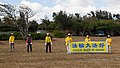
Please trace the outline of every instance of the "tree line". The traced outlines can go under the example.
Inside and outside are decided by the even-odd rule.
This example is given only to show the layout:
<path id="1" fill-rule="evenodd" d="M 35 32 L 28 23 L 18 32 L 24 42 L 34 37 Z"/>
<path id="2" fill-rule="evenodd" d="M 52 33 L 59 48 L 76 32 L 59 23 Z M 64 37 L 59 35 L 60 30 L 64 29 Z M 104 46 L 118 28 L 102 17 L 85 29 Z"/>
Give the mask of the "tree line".
<path id="1" fill-rule="evenodd" d="M 0 31 L 20 31 L 20 33 L 24 39 L 27 36 L 28 32 L 35 32 L 37 30 L 46 30 L 50 32 L 61 31 L 65 33 L 71 32 L 78 36 L 80 35 L 83 36 L 87 34 L 92 35 L 92 36 L 97 32 L 100 30 L 104 31 L 105 35 L 109 34 L 113 36 L 120 35 L 120 14 L 112 14 L 111 12 L 105 11 L 100 10 L 92 11 L 91 12 L 86 14 L 86 15 L 81 16 L 80 13 L 70 14 L 69 14 L 65 11 L 53 12 L 52 17 L 53 17 L 53 21 L 50 21 L 47 17 L 47 16 L 43 19 L 41 19 L 42 24 L 38 24 L 38 22 L 34 21 L 29 21 L 29 18 L 33 17 L 35 15 L 34 11 L 27 6 L 25 5 L 19 6 L 19 9 L 16 9 L 13 5 L 7 4 L 0 4 L 0 15 L 5 16 L 2 18 L 0 18 Z"/>
<path id="2" fill-rule="evenodd" d="M 53 16 L 53 21 L 51 21 L 48 19 L 47 18 L 43 19 L 42 20 L 42 24 L 39 25 L 39 29 L 44 29 L 49 31 L 53 30 L 57 30 L 61 31 L 74 33 L 79 36 L 79 35 L 83 36 L 87 34 L 91 35 L 93 36 L 96 32 L 100 31 L 98 30 L 104 31 L 105 35 L 109 34 L 113 36 L 114 35 L 120 35 L 120 14 L 113 14 L 109 12 L 100 10 L 95 10 L 97 11 L 92 11 L 83 16 L 80 15 L 80 13 L 71 14 L 67 14 L 65 11 L 55 12 L 54 11 L 52 18 Z"/>
<path id="3" fill-rule="evenodd" d="M 5 17 L 1 19 L 0 20 L 0 31 L 3 32 L 15 31 L 19 31 L 19 29 L 13 22 L 10 18 L 6 17 Z M 29 32 L 35 32 L 38 28 L 38 23 L 34 20 L 30 21 L 29 22 L 29 27 L 28 28 Z M 17 19 L 17 21 L 16 21 L 18 25 L 24 28 L 26 27 L 25 23 L 23 23 L 21 19 Z"/>

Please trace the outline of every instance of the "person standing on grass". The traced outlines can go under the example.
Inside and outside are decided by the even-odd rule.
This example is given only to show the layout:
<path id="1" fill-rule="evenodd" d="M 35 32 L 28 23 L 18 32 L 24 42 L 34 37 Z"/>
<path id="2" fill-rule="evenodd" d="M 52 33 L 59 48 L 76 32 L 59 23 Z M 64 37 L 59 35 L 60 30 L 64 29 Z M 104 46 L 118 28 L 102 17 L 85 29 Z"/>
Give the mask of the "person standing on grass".
<path id="1" fill-rule="evenodd" d="M 50 53 L 51 53 L 51 51 L 52 39 L 49 33 L 47 33 L 47 36 L 45 38 L 45 43 L 46 49 L 46 53 L 48 53 L 48 48 Z"/>
<path id="2" fill-rule="evenodd" d="M 14 42 L 15 38 L 12 32 L 9 38 L 9 43 L 10 47 L 11 51 L 10 49 L 11 53 L 13 51 L 15 51 Z"/>
<path id="3" fill-rule="evenodd" d="M 91 42 L 91 40 L 89 36 L 90 35 L 87 35 L 84 42 L 85 42 L 86 46 L 87 49 L 89 47 L 90 49 L 91 45 L 90 47 L 89 42 Z"/>
<path id="4" fill-rule="evenodd" d="M 26 39 L 27 51 L 28 52 L 32 52 L 32 38 L 30 34 L 29 33 Z"/>
<path id="5" fill-rule="evenodd" d="M 111 40 L 110 35 L 108 35 L 106 41 L 108 44 L 108 52 L 111 53 L 111 46 L 112 38 Z"/>
<path id="6" fill-rule="evenodd" d="M 70 33 L 68 33 L 68 35 L 65 39 L 67 51 L 68 54 L 69 52 L 69 43 L 73 42 L 72 41 L 72 38 Z"/>
<path id="7" fill-rule="evenodd" d="M 89 36 L 88 34 L 85 39 L 86 44 L 87 42 L 91 42 L 91 40 Z"/>

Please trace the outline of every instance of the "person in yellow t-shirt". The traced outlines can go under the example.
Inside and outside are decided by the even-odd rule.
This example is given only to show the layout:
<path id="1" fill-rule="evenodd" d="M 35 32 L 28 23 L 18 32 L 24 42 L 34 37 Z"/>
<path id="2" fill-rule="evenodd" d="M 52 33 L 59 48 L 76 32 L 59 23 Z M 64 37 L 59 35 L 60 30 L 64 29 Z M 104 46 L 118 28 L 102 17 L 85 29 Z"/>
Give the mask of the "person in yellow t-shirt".
<path id="1" fill-rule="evenodd" d="M 91 40 L 88 34 L 85 39 L 85 42 L 91 42 Z"/>
<path id="2" fill-rule="evenodd" d="M 68 54 L 69 51 L 69 43 L 73 42 L 72 41 L 72 38 L 70 33 L 68 33 L 68 35 L 65 39 L 67 51 Z"/>
<path id="3" fill-rule="evenodd" d="M 87 35 L 84 42 L 86 43 L 84 44 L 87 44 L 91 42 L 91 40 L 89 36 L 90 35 Z M 92 47 L 89 45 L 85 46 L 88 47 Z"/>
<path id="4" fill-rule="evenodd" d="M 15 37 L 14 36 L 12 32 L 9 38 L 9 43 L 11 51 L 11 52 L 14 51 L 15 51 L 14 42 Z"/>
<path id="5" fill-rule="evenodd" d="M 112 38 L 111 40 L 110 35 L 108 35 L 106 41 L 108 44 L 108 52 L 111 53 L 111 48 Z"/>
<path id="6" fill-rule="evenodd" d="M 47 37 L 46 35 L 45 39 L 46 51 L 47 54 L 48 50 L 49 49 L 50 54 L 51 52 L 52 39 L 49 33 L 47 33 Z"/>

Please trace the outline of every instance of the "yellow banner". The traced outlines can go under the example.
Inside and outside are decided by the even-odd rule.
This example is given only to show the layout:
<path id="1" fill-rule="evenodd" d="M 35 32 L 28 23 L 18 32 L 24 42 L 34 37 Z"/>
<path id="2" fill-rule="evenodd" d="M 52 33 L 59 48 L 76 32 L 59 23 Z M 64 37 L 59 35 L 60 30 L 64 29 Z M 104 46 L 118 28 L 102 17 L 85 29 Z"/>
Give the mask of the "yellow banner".
<path id="1" fill-rule="evenodd" d="M 69 46 L 69 52 L 72 53 L 107 53 L 108 51 L 108 46 L 106 42 L 104 41 L 95 41 L 91 42 L 71 42 Z"/>

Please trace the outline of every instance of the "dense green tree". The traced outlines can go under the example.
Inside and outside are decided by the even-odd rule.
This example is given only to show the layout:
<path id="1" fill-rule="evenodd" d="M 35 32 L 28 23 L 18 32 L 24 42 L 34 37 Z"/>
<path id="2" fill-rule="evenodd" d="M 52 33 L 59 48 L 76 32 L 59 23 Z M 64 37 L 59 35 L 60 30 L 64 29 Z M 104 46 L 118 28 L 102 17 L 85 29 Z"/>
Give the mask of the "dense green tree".
<path id="1" fill-rule="evenodd" d="M 92 11 L 86 15 L 85 14 L 82 18 L 79 13 L 71 14 L 68 15 L 65 11 L 61 11 L 56 13 L 55 11 L 53 14 L 53 19 L 54 21 L 52 22 L 44 19 L 43 23 L 41 26 L 41 28 L 44 23 L 45 24 L 46 21 L 46 25 L 47 29 L 54 30 L 62 30 L 67 31 L 65 30 L 70 31 L 77 33 L 75 34 L 78 35 L 82 35 L 82 36 L 87 34 L 92 35 L 94 35 L 95 32 L 101 30 L 105 32 L 105 35 L 109 34 L 114 35 L 117 31 L 120 35 L 119 25 L 120 21 L 119 23 L 119 18 L 116 17 L 117 16 L 110 13 L 110 12 L 100 10 L 94 11 L 96 12 Z M 117 18 L 117 20 L 112 19 L 115 17 Z M 43 27 L 44 29 L 45 27 L 45 26 Z"/>
<path id="2" fill-rule="evenodd" d="M 29 31 L 34 32 L 38 29 L 38 23 L 37 22 L 33 20 L 34 21 L 31 21 L 29 22 L 30 26 L 29 27 Z"/>
<path id="3" fill-rule="evenodd" d="M 0 17 L 0 27 L 3 23 L 3 22 Z"/>
<path id="4" fill-rule="evenodd" d="M 113 18 L 113 16 L 110 12 L 99 10 L 94 11 L 96 12 L 92 11 L 90 12 L 91 16 L 96 18 L 98 20 L 112 20 Z"/>
<path id="5" fill-rule="evenodd" d="M 51 30 L 56 30 L 58 25 L 56 23 L 52 22 L 48 25 L 48 28 Z"/>
<path id="6" fill-rule="evenodd" d="M 48 25 L 49 27 L 50 21 L 47 19 L 42 19 L 42 24 L 40 24 L 44 27 L 42 29 L 50 31 L 49 30 Z"/>
<path id="7" fill-rule="evenodd" d="M 4 17 L 3 19 L 3 23 L 6 25 L 14 25 L 13 20 L 12 19 L 8 17 Z"/>
<path id="8" fill-rule="evenodd" d="M 53 19 L 55 23 L 59 25 L 59 29 L 62 30 L 68 30 L 72 29 L 72 28 L 71 15 L 68 16 L 66 12 L 65 11 L 61 11 L 57 13 L 54 12 L 53 15 Z"/>

